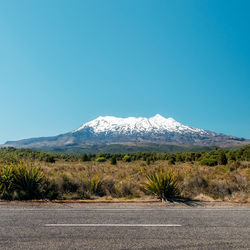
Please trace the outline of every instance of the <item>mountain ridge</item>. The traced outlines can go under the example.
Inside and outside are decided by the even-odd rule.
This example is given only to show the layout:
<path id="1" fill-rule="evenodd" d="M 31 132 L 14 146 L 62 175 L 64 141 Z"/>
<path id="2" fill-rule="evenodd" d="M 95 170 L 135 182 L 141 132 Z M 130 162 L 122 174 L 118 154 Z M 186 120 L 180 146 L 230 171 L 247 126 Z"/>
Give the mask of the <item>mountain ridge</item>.
<path id="1" fill-rule="evenodd" d="M 166 118 L 158 114 L 150 118 L 140 117 L 134 117 L 122 118 L 111 116 L 100 116 L 97 118 L 84 124 L 77 129 L 67 133 L 49 137 L 42 137 L 26 139 L 15 141 L 9 141 L 1 146 L 10 146 L 18 148 L 36 148 L 75 147 L 85 147 L 88 145 L 103 145 L 129 143 L 150 143 L 167 144 L 186 145 L 209 146 L 224 146 L 248 144 L 250 141 L 245 139 L 214 132 L 198 128 L 194 128 L 180 123 L 172 118 Z"/>
<path id="2" fill-rule="evenodd" d="M 151 131 L 158 132 L 164 132 L 164 130 L 168 130 L 170 132 L 178 132 L 187 130 L 189 131 L 205 133 L 205 130 L 190 127 L 182 124 L 178 122 L 172 118 L 166 118 L 158 114 L 150 118 L 140 117 L 135 117 L 121 118 L 113 116 L 101 116 L 89 122 L 85 123 L 79 128 L 72 132 L 78 132 L 87 127 L 93 127 L 95 133 L 104 132 L 116 131 L 121 133 L 124 132 L 153 132 Z"/>

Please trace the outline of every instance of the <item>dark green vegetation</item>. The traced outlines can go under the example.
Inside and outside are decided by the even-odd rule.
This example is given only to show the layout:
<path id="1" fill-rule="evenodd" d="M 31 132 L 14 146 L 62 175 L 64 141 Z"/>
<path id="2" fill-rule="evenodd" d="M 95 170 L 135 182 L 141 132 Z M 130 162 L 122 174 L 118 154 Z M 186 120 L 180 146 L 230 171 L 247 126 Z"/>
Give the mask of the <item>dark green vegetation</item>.
<path id="1" fill-rule="evenodd" d="M 216 199 L 229 199 L 245 201 L 249 200 L 250 166 L 250 145 L 233 150 L 215 149 L 209 152 L 202 151 L 198 152 L 160 153 L 151 152 L 121 153 L 98 153 L 70 154 L 50 153 L 27 149 L 4 148 L 0 149 L 0 198 L 12 200 L 43 199 L 91 199 L 100 197 L 113 198 L 142 198 L 146 195 L 153 194 L 160 199 L 164 200 L 178 196 L 193 198 L 201 194 Z"/>
<path id="2" fill-rule="evenodd" d="M 193 152 L 206 151 L 210 151 L 216 148 L 215 146 L 185 146 L 164 144 L 148 143 L 141 143 L 133 145 L 119 144 L 97 145 L 82 147 L 73 146 L 55 147 L 45 147 L 41 148 L 43 151 L 57 153 L 70 154 L 93 153 L 100 153 L 104 152 L 111 153 L 120 153 L 143 152 L 153 152 L 162 153 L 166 152 L 170 153 L 181 152 Z"/>
<path id="3" fill-rule="evenodd" d="M 59 160 L 70 161 L 72 162 L 77 161 L 81 161 L 85 162 L 94 160 L 98 162 L 104 162 L 107 160 L 113 160 L 113 165 L 116 160 L 123 160 L 127 162 L 135 161 L 140 160 L 147 161 L 167 160 L 170 164 L 174 164 L 177 162 L 198 162 L 202 165 L 212 166 L 221 165 L 226 165 L 230 161 L 250 161 L 250 145 L 247 146 L 233 150 L 227 149 L 215 148 L 209 151 L 189 152 L 162 153 L 148 152 L 117 153 L 93 153 L 73 154 L 53 153 L 36 150 L 26 149 L 16 149 L 11 147 L 5 148 L 0 148 L 0 158 L 1 162 L 10 162 L 14 163 L 20 160 L 29 160 L 33 161 L 36 160 L 49 163 L 54 163 Z"/>
<path id="4" fill-rule="evenodd" d="M 52 181 L 51 184 L 44 175 L 42 171 L 37 167 L 30 165 L 19 163 L 17 164 L 13 164 L 5 166 L 0 168 L 0 190 L 1 198 L 4 199 L 10 200 L 14 199 L 23 200 L 35 199 L 50 198 L 52 199 L 58 195 L 54 193 Z"/>

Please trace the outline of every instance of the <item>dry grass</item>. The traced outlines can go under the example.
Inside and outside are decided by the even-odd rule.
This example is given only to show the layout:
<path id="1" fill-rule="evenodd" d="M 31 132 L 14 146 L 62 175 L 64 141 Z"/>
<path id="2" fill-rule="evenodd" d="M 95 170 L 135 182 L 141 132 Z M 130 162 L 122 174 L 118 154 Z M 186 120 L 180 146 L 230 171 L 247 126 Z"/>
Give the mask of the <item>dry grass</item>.
<path id="1" fill-rule="evenodd" d="M 238 162 L 230 163 L 224 166 L 214 166 L 216 167 L 201 166 L 197 163 L 179 163 L 175 165 L 170 165 L 165 161 L 160 161 L 152 162 L 148 165 L 145 161 L 136 161 L 130 162 L 118 161 L 116 165 L 111 165 L 110 162 L 98 162 L 94 161 L 88 162 L 69 162 L 59 161 L 51 164 L 39 162 L 35 164 L 40 166 L 46 175 L 57 184 L 62 199 L 96 198 L 96 194 L 86 192 L 86 182 L 91 179 L 97 177 L 102 180 L 101 190 L 98 196 L 104 196 L 108 199 L 122 197 L 128 199 L 144 197 L 145 193 L 143 184 L 146 180 L 146 176 L 151 173 L 172 170 L 178 177 L 178 185 L 182 196 L 190 198 L 201 197 L 210 197 L 205 199 L 225 200 L 245 202 L 249 202 L 250 178 L 250 162 Z"/>

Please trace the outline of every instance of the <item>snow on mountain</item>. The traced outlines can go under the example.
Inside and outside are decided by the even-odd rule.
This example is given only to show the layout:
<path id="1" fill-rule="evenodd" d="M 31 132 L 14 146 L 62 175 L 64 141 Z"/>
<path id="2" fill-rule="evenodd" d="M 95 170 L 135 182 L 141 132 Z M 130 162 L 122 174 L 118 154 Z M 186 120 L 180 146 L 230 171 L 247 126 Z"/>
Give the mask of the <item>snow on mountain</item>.
<path id="1" fill-rule="evenodd" d="M 171 118 L 165 118 L 158 114 L 150 118 L 135 117 L 121 118 L 110 116 L 101 116 L 96 119 L 86 123 L 76 130 L 71 132 L 50 137 L 30 138 L 17 141 L 8 141 L 2 146 L 10 146 L 18 148 L 34 148 L 41 149 L 72 147 L 87 147 L 90 145 L 103 145 L 127 143 L 153 143 L 162 144 L 167 143 L 182 145 L 216 146 L 241 145 L 249 143 L 250 141 L 243 138 L 239 138 L 187 126 L 180 123 Z"/>
<path id="2" fill-rule="evenodd" d="M 189 127 L 182 124 L 176 121 L 172 118 L 166 118 L 158 114 L 150 118 L 141 118 L 143 117 L 135 118 L 137 117 L 120 118 L 112 116 L 101 116 L 96 119 L 86 123 L 72 133 L 83 131 L 81 130 L 88 128 L 92 128 L 94 133 L 109 133 L 111 132 L 119 134 L 147 133 L 159 133 L 159 134 L 167 132 L 184 133 L 195 133 L 206 134 L 206 131 L 201 129 Z"/>

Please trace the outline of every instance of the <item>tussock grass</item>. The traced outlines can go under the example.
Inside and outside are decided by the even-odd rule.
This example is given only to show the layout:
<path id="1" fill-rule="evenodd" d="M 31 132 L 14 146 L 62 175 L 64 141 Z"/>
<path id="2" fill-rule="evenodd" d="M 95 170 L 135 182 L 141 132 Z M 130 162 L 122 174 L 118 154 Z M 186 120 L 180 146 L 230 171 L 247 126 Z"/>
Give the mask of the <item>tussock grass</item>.
<path id="1" fill-rule="evenodd" d="M 154 161 L 147 165 L 146 161 L 137 161 L 127 162 L 120 160 L 113 166 L 110 161 L 102 162 L 91 161 L 85 162 L 58 162 L 49 165 L 42 163 L 40 166 L 47 176 L 58 181 L 58 175 L 63 174 L 70 176 L 71 180 L 78 181 L 80 184 L 83 180 L 83 176 L 89 180 L 94 176 L 98 176 L 102 178 L 101 189 L 104 196 L 116 198 L 122 197 L 127 198 L 143 197 L 150 194 L 145 188 L 144 183 L 148 182 L 147 176 L 150 174 L 167 173 L 171 170 L 176 177 L 179 195 L 189 198 L 193 198 L 201 194 L 208 196 L 214 199 L 225 200 L 232 200 L 236 199 L 244 202 L 249 199 L 250 181 L 250 166 L 249 162 L 228 163 L 227 165 L 207 166 L 202 166 L 198 163 L 176 163 L 172 165 L 165 161 Z M 100 196 L 89 191 L 89 197 Z"/>
<path id="2" fill-rule="evenodd" d="M 13 199 L 27 200 L 30 199 L 39 199 L 43 198 L 45 193 L 50 189 L 49 185 L 43 173 L 40 168 L 33 166 L 29 164 L 17 163 L 19 164 L 12 164 L 9 166 L 5 166 L 0 168 L 0 192 L 1 198 L 10 200 Z"/>
<path id="3" fill-rule="evenodd" d="M 146 175 L 147 181 L 144 185 L 146 190 L 150 193 L 154 195 L 159 199 L 163 201 L 173 198 L 178 195 L 177 179 L 174 175 L 172 171 L 170 171 L 163 173 L 164 172 L 156 173 L 151 173 Z"/>
<path id="4" fill-rule="evenodd" d="M 219 200 L 232 200 L 244 202 L 249 201 L 250 181 L 250 163 L 246 161 L 229 162 L 225 165 L 209 166 L 202 166 L 197 162 L 176 162 L 174 165 L 165 160 L 150 161 L 150 164 L 143 160 L 139 160 L 128 162 L 121 159 L 114 164 L 109 160 L 102 162 L 97 162 L 96 160 L 82 161 L 78 160 L 74 161 L 70 161 L 59 160 L 55 162 L 49 162 L 33 161 L 32 166 L 24 167 L 23 174 L 26 178 L 22 179 L 19 174 L 19 179 L 26 193 L 22 195 L 21 188 L 14 187 L 13 174 L 18 176 L 16 167 L 19 163 L 4 164 L 0 164 L 0 194 L 2 199 L 90 199 L 94 199 L 98 197 L 117 198 L 124 198 L 128 199 L 148 197 L 150 195 L 163 199 L 167 199 L 177 195 L 189 198 L 205 195 L 204 196 Z M 178 191 L 159 195 L 155 192 L 149 193 L 149 189 L 145 188 L 145 183 L 152 181 L 157 177 L 159 180 L 164 178 L 160 176 L 162 172 L 162 176 L 172 173 L 175 177 L 174 185 Z M 36 193 L 30 192 L 32 189 L 40 191 Z M 162 185 L 168 187 L 163 181 Z"/>

